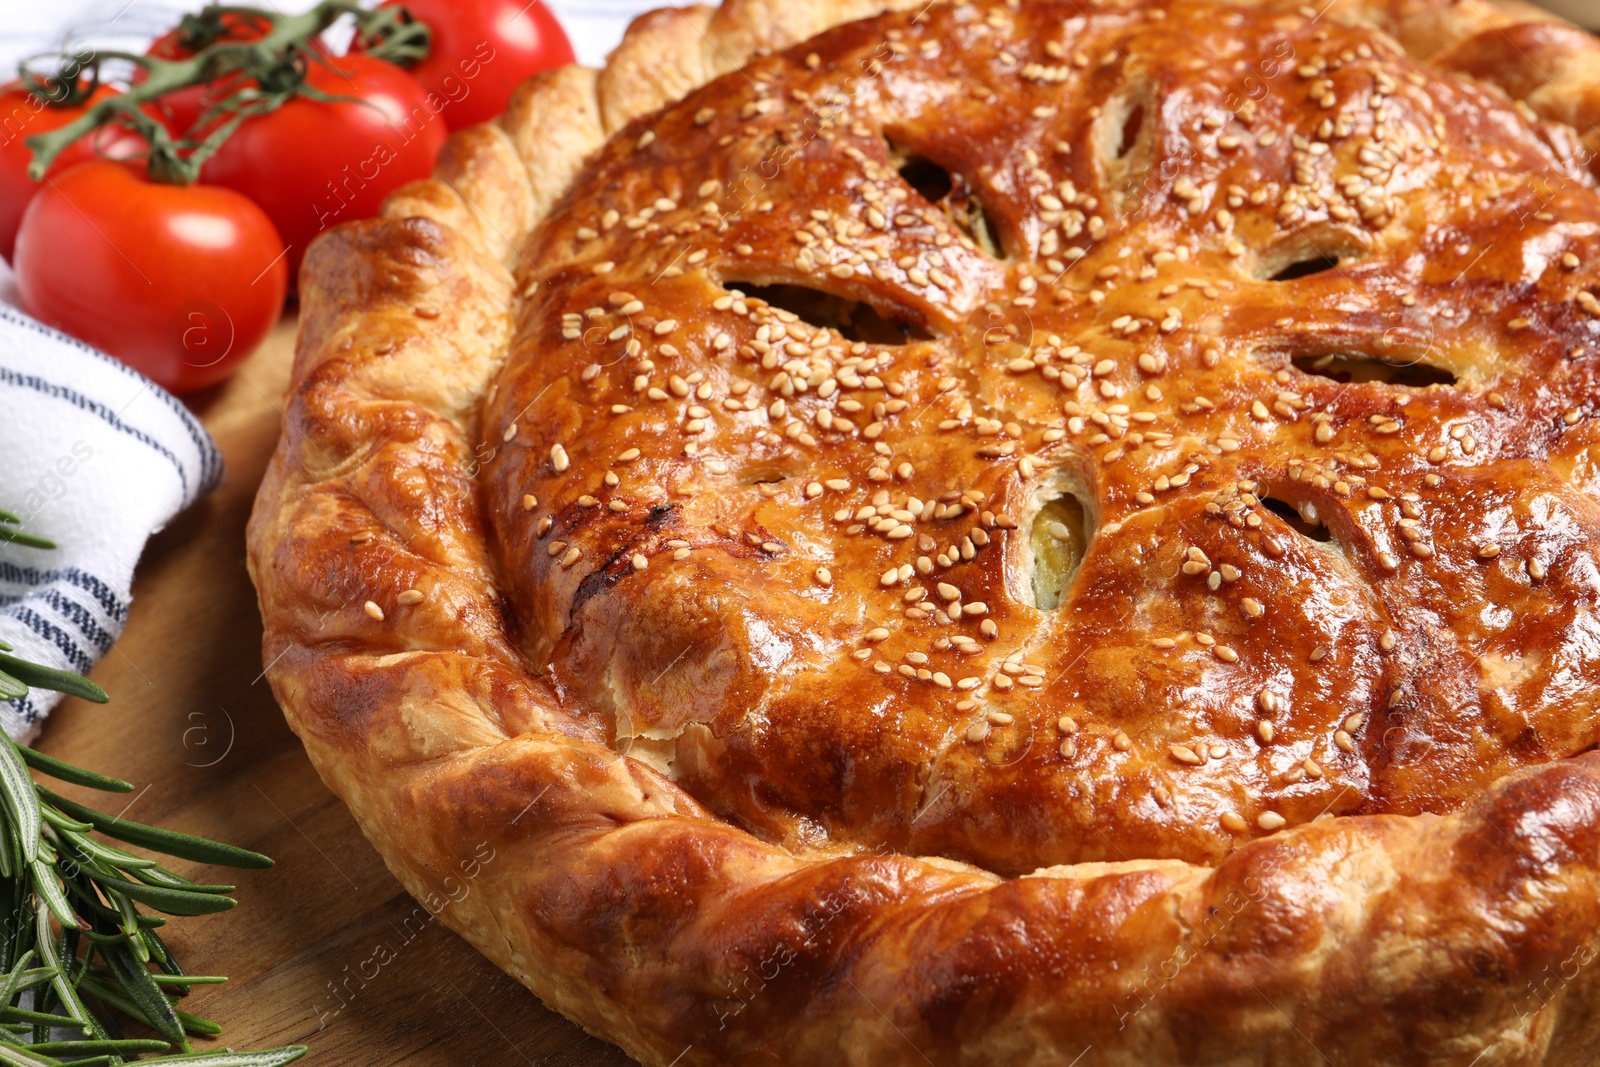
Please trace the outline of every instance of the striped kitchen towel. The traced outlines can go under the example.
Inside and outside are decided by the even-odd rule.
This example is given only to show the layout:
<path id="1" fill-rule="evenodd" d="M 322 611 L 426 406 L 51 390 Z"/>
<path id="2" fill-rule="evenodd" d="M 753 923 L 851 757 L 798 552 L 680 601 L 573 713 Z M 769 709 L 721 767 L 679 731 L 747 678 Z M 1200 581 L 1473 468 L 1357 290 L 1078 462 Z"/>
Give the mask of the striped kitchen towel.
<path id="1" fill-rule="evenodd" d="M 127 621 L 133 570 L 149 536 L 218 483 L 222 473 L 222 456 L 197 419 L 171 395 L 119 362 L 0 303 L 0 506 L 24 519 L 22 530 L 55 542 L 53 551 L 0 542 L 0 638 L 34 662 L 82 673 L 109 650 Z M 0 727 L 19 741 L 32 737 L 59 695 L 35 689 L 26 699 L 0 702 Z"/>

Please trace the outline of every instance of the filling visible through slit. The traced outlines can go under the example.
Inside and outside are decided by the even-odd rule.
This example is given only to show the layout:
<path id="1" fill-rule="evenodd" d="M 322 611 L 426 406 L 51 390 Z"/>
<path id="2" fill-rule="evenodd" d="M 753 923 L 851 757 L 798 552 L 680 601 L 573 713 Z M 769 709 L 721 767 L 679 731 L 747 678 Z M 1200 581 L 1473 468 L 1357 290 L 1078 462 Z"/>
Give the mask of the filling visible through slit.
<path id="1" fill-rule="evenodd" d="M 1002 240 L 971 185 L 962 174 L 950 171 L 929 159 L 889 143 L 890 155 L 903 180 L 927 201 L 943 210 L 958 229 L 965 233 L 977 248 L 992 258 L 1003 259 L 1006 255 Z"/>
<path id="2" fill-rule="evenodd" d="M 1062 602 L 1086 554 L 1090 533 L 1088 513 L 1078 495 L 1068 492 L 1046 499 L 1031 525 L 1031 548 L 1033 559 L 1032 592 L 1034 606 L 1043 610 L 1055 610 Z"/>
<path id="3" fill-rule="evenodd" d="M 1156 152 L 1156 124 L 1157 103 L 1147 83 L 1131 77 L 1129 82 L 1106 103 L 1093 129 L 1093 147 L 1106 187 L 1119 211 L 1126 211 L 1145 189 Z"/>
<path id="4" fill-rule="evenodd" d="M 790 479 L 791 475 L 785 470 L 767 466 L 756 466 L 745 469 L 740 476 L 740 483 L 745 485 L 776 484 Z"/>
<path id="5" fill-rule="evenodd" d="M 1343 383 L 1378 382 L 1394 385 L 1421 388 L 1437 385 L 1454 386 L 1457 381 L 1456 376 L 1448 371 L 1416 360 L 1397 359 L 1391 360 L 1350 353 L 1336 353 L 1327 355 L 1293 357 L 1291 361 L 1296 368 L 1304 372 Z"/>
<path id="6" fill-rule="evenodd" d="M 1332 533 L 1321 518 L 1314 504 L 1307 503 L 1297 507 L 1284 500 L 1276 498 L 1264 498 L 1262 503 L 1267 509 L 1280 517 L 1297 532 L 1313 541 L 1324 544 L 1331 544 L 1334 540 Z"/>
<path id="7" fill-rule="evenodd" d="M 790 312 L 814 327 L 832 330 L 847 340 L 882 345 L 901 345 L 913 340 L 927 340 L 932 336 L 916 323 L 886 317 L 870 305 L 821 290 L 793 284 L 764 285 L 738 280 L 727 280 L 722 285 L 731 292 L 762 301 L 773 307 Z"/>

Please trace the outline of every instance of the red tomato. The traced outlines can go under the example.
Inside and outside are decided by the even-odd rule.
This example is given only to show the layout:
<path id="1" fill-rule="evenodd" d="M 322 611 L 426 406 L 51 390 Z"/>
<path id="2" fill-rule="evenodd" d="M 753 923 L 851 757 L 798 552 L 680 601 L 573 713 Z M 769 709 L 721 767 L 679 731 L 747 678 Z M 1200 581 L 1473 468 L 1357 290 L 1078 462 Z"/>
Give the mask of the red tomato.
<path id="1" fill-rule="evenodd" d="M 180 88 L 164 94 L 148 108 L 151 114 L 165 122 L 176 137 L 190 131 L 201 115 L 220 101 L 223 91 L 218 82 Z M 221 15 L 221 31 L 215 41 L 226 43 L 241 43 L 256 40 L 265 34 L 270 27 L 269 21 L 262 17 L 231 12 Z M 153 57 L 168 60 L 183 60 L 193 56 L 194 52 L 184 40 L 180 28 L 174 28 L 156 39 L 144 54 Z M 147 79 L 143 70 L 135 68 L 132 80 L 135 85 L 141 84 Z M 238 86 L 228 84 L 225 90 L 230 92 Z"/>
<path id="2" fill-rule="evenodd" d="M 429 55 L 411 69 L 415 77 L 429 91 L 448 103 L 442 111 L 452 131 L 489 120 L 504 111 L 514 89 L 534 73 L 574 62 L 574 52 L 560 24 L 544 3 L 521 0 L 385 0 L 381 7 L 401 6 L 433 31 Z"/>
<path id="3" fill-rule="evenodd" d="M 307 84 L 328 94 L 356 98 L 348 101 L 326 102 L 296 96 L 275 111 L 244 121 L 202 170 L 202 180 L 242 192 L 265 210 L 288 247 L 291 280 L 312 237 L 338 222 L 375 215 L 385 195 L 405 183 L 428 176 L 449 130 L 419 84 L 402 69 L 366 55 L 353 55 L 311 64 Z"/>
<path id="4" fill-rule="evenodd" d="M 267 216 L 244 196 L 223 188 L 154 184 L 136 165 L 96 160 L 67 169 L 37 195 L 24 215 L 16 246 L 17 285 L 22 304 L 34 316 L 104 350 L 177 393 L 191 391 L 221 380 L 257 345 L 278 320 L 288 284 L 283 245 Z"/>
<path id="5" fill-rule="evenodd" d="M 42 185 L 29 178 L 27 172 L 34 156 L 25 143 L 27 138 L 61 127 L 79 117 L 95 102 L 117 91 L 108 87 L 101 86 L 81 105 L 52 107 L 42 98 L 24 89 L 20 82 L 12 82 L 0 88 L 0 256 L 11 261 L 18 227 L 25 209 Z M 71 145 L 57 156 L 46 176 L 53 177 L 74 164 L 95 158 L 98 150 L 112 156 L 128 148 L 130 135 L 119 129 L 103 128 Z"/>

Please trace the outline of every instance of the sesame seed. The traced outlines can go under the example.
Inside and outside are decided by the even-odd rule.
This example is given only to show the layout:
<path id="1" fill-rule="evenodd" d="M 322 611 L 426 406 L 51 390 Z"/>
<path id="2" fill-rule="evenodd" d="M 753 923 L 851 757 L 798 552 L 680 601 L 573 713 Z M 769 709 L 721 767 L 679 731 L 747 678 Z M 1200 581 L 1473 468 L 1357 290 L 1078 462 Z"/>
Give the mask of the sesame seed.
<path id="1" fill-rule="evenodd" d="M 364 603 L 364 612 L 375 621 L 384 621 L 385 615 L 381 607 L 373 601 L 369 600 Z"/>
<path id="2" fill-rule="evenodd" d="M 1257 825 L 1263 830 L 1270 832 L 1280 829 L 1287 824 L 1287 820 L 1281 815 L 1272 811 L 1264 811 L 1257 817 Z"/>
<path id="3" fill-rule="evenodd" d="M 1176 761 L 1192 766 L 1199 766 L 1205 762 L 1204 758 L 1197 754 L 1195 750 L 1187 746 L 1179 744 L 1171 744 L 1168 751 Z"/>
<path id="4" fill-rule="evenodd" d="M 407 606 L 414 605 L 421 602 L 424 598 L 424 594 L 419 590 L 412 588 L 401 592 L 397 597 L 397 603 Z"/>

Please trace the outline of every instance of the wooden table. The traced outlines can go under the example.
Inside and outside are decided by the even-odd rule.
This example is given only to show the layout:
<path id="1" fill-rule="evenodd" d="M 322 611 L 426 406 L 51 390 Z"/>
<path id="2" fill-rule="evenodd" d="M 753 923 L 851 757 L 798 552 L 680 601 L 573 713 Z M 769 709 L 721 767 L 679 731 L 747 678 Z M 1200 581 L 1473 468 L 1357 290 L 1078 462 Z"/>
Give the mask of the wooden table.
<path id="1" fill-rule="evenodd" d="M 226 384 L 191 400 L 225 454 L 228 469 L 221 487 L 152 540 L 139 566 L 127 632 L 92 675 L 113 697 L 107 707 L 68 701 L 50 717 L 38 745 L 47 752 L 138 784 L 127 816 L 244 845 L 277 859 L 272 870 L 243 872 L 206 868 L 202 881 L 237 881 L 240 906 L 227 914 L 177 920 L 171 939 L 187 971 L 231 975 L 226 986 L 199 987 L 185 1008 L 224 1024 L 222 1040 L 196 1046 L 250 1048 L 297 1042 L 310 1046 L 305 1064 L 344 1065 L 625 1065 L 634 1061 L 567 1022 L 438 923 L 401 925 L 416 906 L 391 876 L 341 803 L 324 787 L 285 723 L 261 674 L 261 625 L 244 561 L 244 530 L 253 497 L 279 433 L 281 404 L 292 356 L 294 324 L 290 318 Z"/>

